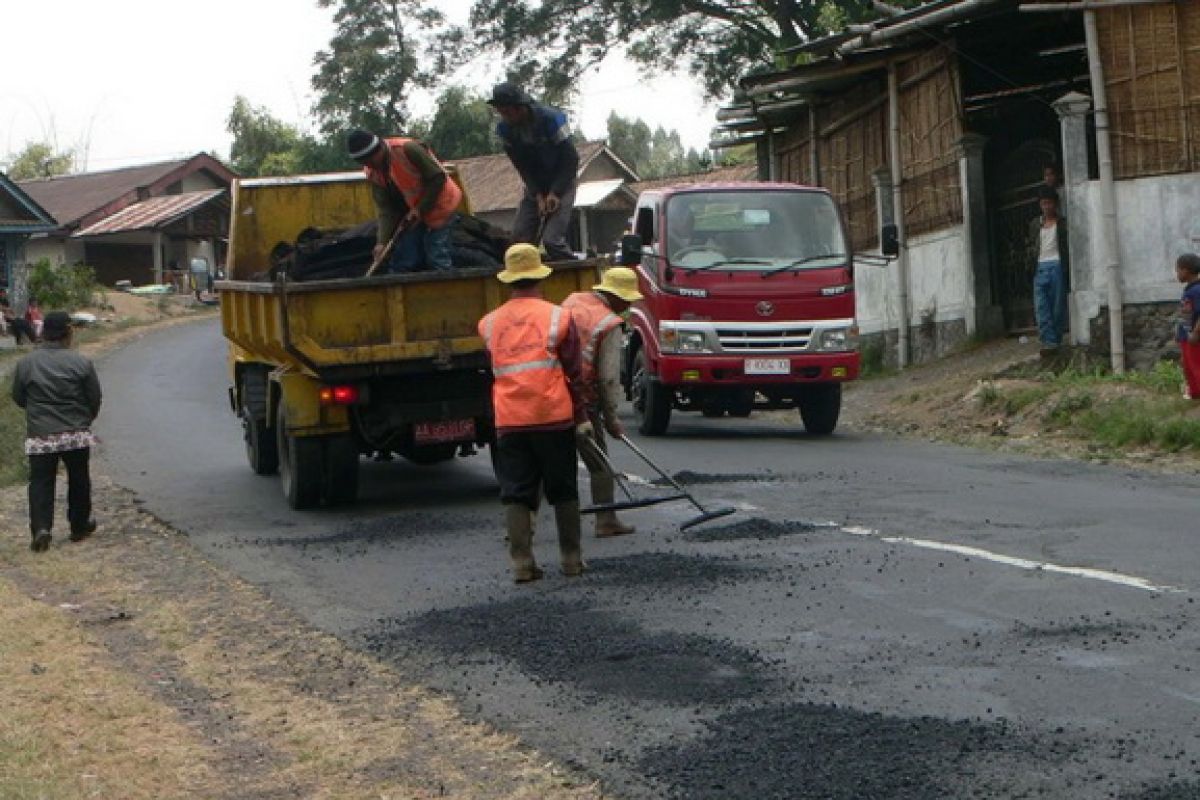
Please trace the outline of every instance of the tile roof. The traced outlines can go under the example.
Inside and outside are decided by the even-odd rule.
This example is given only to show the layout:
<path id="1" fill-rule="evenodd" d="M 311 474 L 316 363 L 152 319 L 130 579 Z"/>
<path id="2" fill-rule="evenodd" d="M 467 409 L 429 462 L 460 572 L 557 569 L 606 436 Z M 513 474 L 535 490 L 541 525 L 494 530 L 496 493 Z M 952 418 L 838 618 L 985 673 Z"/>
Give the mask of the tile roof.
<path id="1" fill-rule="evenodd" d="M 193 157 L 110 170 L 83 173 L 21 182 L 20 187 L 55 218 L 61 226 L 70 226 L 113 202 L 149 187 L 178 170 L 182 170 L 194 162 L 196 170 L 207 169 L 229 183 L 236 175 L 210 156 L 202 153 Z"/>
<path id="2" fill-rule="evenodd" d="M 717 168 L 706 172 L 641 181 L 630 184 L 630 188 L 637 194 L 647 190 L 662 188 L 675 185 L 691 185 L 705 183 L 726 183 L 731 182 L 758 181 L 757 165 L 751 164 Z"/>
<path id="3" fill-rule="evenodd" d="M 520 177 L 506 155 L 502 153 L 491 155 L 459 159 L 447 162 L 456 167 L 467 192 L 474 214 L 514 209 L 518 206 L 523 194 L 523 185 Z M 581 171 L 604 147 L 604 143 L 596 141 L 577 145 Z"/>
<path id="4" fill-rule="evenodd" d="M 227 189 L 216 189 L 153 197 L 129 206 L 122 210 L 72 234 L 73 238 L 164 227 L 221 196 L 227 195 Z"/>

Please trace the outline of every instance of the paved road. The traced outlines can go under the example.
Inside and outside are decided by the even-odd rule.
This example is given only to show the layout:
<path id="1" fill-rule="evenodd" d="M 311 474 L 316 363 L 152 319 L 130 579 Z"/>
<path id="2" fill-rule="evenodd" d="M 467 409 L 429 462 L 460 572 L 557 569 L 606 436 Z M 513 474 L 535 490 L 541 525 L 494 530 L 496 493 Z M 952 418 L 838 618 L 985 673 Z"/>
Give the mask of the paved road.
<path id="1" fill-rule="evenodd" d="M 209 554 L 298 609 L 317 625 L 401 665 L 418 681 L 457 695 L 464 709 L 597 778 L 618 796 L 709 798 L 1200 798 L 1200 643 L 1194 599 L 1200 587 L 1195 482 L 1073 462 L 1032 460 L 855 434 L 810 440 L 796 424 L 780 420 L 715 421 L 681 417 L 669 438 L 642 442 L 708 501 L 742 508 L 738 516 L 680 534 L 688 508 L 662 506 L 629 515 L 641 528 L 633 538 L 585 542 L 591 573 L 569 582 L 554 571 L 532 588 L 508 583 L 494 482 L 485 456 L 424 468 L 402 462 L 364 465 L 363 502 L 353 510 L 298 513 L 286 508 L 274 478 L 255 477 L 245 464 L 237 422 L 228 410 L 223 343 L 215 322 L 162 331 L 106 358 L 100 365 L 108 400 L 99 427 L 107 469 Z M 535 545 L 543 563 L 555 564 L 553 536 L 542 534 Z M 645 479 L 654 475 L 624 456 L 621 465 Z M 553 530 L 545 511 L 538 528 Z"/>

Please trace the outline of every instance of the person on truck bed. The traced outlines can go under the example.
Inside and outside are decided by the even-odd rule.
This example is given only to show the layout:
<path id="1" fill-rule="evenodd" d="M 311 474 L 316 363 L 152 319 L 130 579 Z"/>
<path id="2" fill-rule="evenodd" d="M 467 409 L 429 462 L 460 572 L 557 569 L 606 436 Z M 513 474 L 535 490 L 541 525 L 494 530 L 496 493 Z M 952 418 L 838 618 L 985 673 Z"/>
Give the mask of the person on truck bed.
<path id="1" fill-rule="evenodd" d="M 347 138 L 349 156 L 363 167 L 371 188 L 378 215 L 378 232 L 373 257 L 378 260 L 398 230 L 402 227 L 383 272 L 405 273 L 424 269 L 447 270 L 451 268 L 451 233 L 462 197 L 462 192 L 427 146 L 415 139 L 400 137 L 383 138 L 363 130 L 353 130 Z"/>
<path id="2" fill-rule="evenodd" d="M 639 293 L 636 273 L 629 268 L 615 267 L 606 271 L 600 284 L 587 291 L 572 293 L 563 303 L 563 308 L 570 312 L 583 344 L 582 384 L 581 388 L 593 429 L 593 442 L 580 448 L 580 454 L 590 474 L 592 505 L 613 504 L 615 491 L 614 478 L 591 447 L 606 451 L 604 432 L 617 439 L 626 433 L 616 413 L 623 392 L 620 382 L 620 361 L 623 339 L 621 315 L 629 309 L 630 305 L 644 297 Z M 635 528 L 620 522 L 614 510 L 596 512 L 594 529 L 596 537 L 608 537 L 635 533 Z"/>
<path id="3" fill-rule="evenodd" d="M 575 197 L 579 156 L 571 139 L 567 116 L 559 109 L 535 103 L 529 95 L 513 83 L 503 82 L 495 86 L 489 102 L 500 117 L 496 132 L 510 160 L 524 183 L 524 195 L 519 205 L 513 227 L 513 242 L 544 244 L 548 259 L 552 261 L 574 259 L 567 238 Z"/>
<path id="4" fill-rule="evenodd" d="M 578 577 L 585 569 L 581 551 L 581 523 L 577 481 L 577 438 L 594 435 L 581 394 L 582 360 L 580 339 L 570 313 L 542 298 L 541 281 L 552 273 L 534 246 L 525 243 L 512 245 L 505 254 L 505 268 L 496 278 L 512 287 L 511 299 L 481 319 L 477 327 L 489 354 L 494 378 L 492 397 L 497 439 L 494 463 L 504 508 L 514 579 L 519 584 L 543 577 L 532 552 L 532 514 L 537 511 L 541 490 L 554 507 L 563 574 Z"/>

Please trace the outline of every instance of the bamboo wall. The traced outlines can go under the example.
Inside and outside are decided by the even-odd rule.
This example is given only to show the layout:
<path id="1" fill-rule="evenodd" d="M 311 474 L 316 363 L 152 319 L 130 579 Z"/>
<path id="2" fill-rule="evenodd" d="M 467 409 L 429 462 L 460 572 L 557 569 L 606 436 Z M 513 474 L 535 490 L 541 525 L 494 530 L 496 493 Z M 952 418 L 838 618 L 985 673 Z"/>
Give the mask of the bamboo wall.
<path id="1" fill-rule="evenodd" d="M 1148 5 L 1127 6 L 1097 11 L 1097 24 L 1106 86 L 1108 91 L 1115 177 L 1122 178 L 1200 171 L 1200 0 L 1183 0 Z"/>
<path id="2" fill-rule="evenodd" d="M 842 92 L 824 97 L 815 107 L 815 138 L 810 127 L 810 116 L 800 116 L 775 143 L 776 170 L 780 180 L 827 187 L 837 200 L 846 219 L 852 246 L 856 251 L 877 247 L 879 224 L 873 174 L 889 168 L 887 78 L 877 73 L 861 80 Z M 906 232 L 913 236 L 958 224 L 962 222 L 961 195 L 956 144 L 962 133 L 962 116 L 955 62 L 946 48 L 936 47 L 899 64 L 902 184 Z"/>

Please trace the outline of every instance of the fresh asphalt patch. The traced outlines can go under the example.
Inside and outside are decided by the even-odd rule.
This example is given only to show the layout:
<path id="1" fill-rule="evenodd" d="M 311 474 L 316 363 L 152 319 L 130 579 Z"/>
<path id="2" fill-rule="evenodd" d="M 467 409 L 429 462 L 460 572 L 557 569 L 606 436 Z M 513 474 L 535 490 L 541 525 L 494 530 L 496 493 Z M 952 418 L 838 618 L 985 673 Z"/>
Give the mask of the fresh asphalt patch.
<path id="1" fill-rule="evenodd" d="M 1011 793 L 1019 783 L 1008 778 L 1021 770 L 1054 768 L 1070 757 L 1077 747 L 1067 741 L 1029 736 L 1016 731 L 1002 721 L 989 724 L 931 718 L 902 718 L 828 705 L 797 703 L 738 710 L 705 723 L 706 734 L 683 745 L 657 748 L 646 753 L 640 765 L 645 772 L 671 788 L 670 797 L 698 800 L 738 798 L 809 800 L 861 800 L 868 797 L 895 800 L 929 800 L 939 798 L 1028 796 Z"/>
<path id="2" fill-rule="evenodd" d="M 685 534 L 686 540 L 701 542 L 724 542 L 744 540 L 768 540 L 801 534 L 813 533 L 831 527 L 826 523 L 817 523 L 801 521 L 775 521 L 759 517 L 755 517 L 730 524 L 717 526 L 700 526 L 688 530 Z"/>
<path id="3" fill-rule="evenodd" d="M 768 665 L 754 653 L 721 639 L 691 634 L 649 631 L 610 612 L 592 607 L 584 598 L 558 599 L 540 595 L 432 612 L 404 621 L 381 621 L 378 629 L 361 634 L 370 651 L 394 658 L 427 647 L 440 652 L 449 665 L 462 664 L 479 665 L 480 656 L 514 664 L 537 683 L 567 684 L 583 694 L 676 706 L 708 706 L 761 697 L 778 685 Z"/>
<path id="4" fill-rule="evenodd" d="M 684 470 L 675 473 L 671 476 L 677 484 L 686 486 L 693 485 L 711 485 L 737 483 L 753 483 L 778 482 L 795 479 L 795 476 L 790 476 L 772 473 L 706 473 Z M 667 486 L 671 485 L 670 481 L 663 477 L 657 477 L 649 482 L 657 486 Z"/>
<path id="5" fill-rule="evenodd" d="M 671 552 L 641 552 L 633 555 L 588 560 L 588 579 L 590 584 L 628 589 L 647 588 L 652 591 L 660 591 L 667 588 L 685 588 L 690 592 L 762 577 L 767 571 L 763 566 L 747 564 L 740 556 L 720 557 L 701 556 Z"/>

